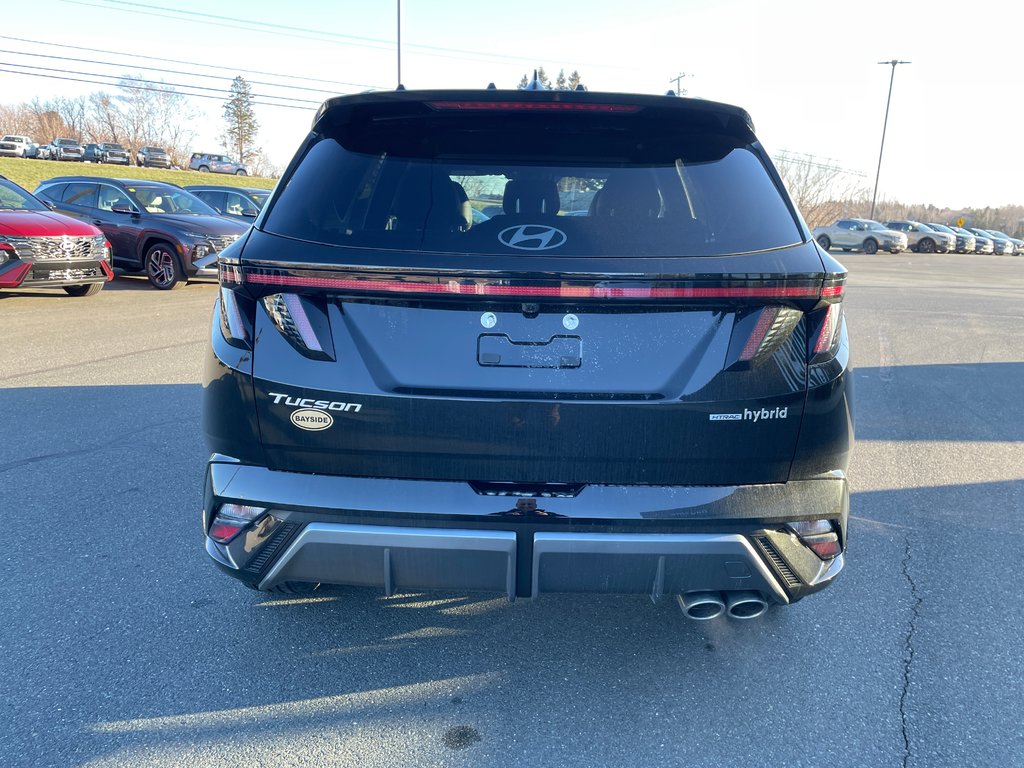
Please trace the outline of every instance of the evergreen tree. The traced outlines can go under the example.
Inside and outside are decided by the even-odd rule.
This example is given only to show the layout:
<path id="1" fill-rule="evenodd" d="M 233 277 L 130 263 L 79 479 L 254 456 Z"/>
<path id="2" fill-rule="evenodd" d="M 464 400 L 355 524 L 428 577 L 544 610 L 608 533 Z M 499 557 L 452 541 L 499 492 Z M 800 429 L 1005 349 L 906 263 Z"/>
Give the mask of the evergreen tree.
<path id="1" fill-rule="evenodd" d="M 575 90 L 577 86 L 582 84 L 581 76 L 577 70 L 573 70 L 569 76 L 567 86 L 569 90 Z"/>
<path id="2" fill-rule="evenodd" d="M 560 69 L 555 81 L 555 90 L 568 90 L 565 74 L 563 69 Z"/>
<path id="3" fill-rule="evenodd" d="M 224 143 L 231 148 L 239 162 L 245 162 L 255 151 L 255 141 L 259 128 L 252 102 L 251 86 L 243 77 L 237 76 L 232 82 L 230 90 L 231 95 L 225 103 L 223 113 L 225 124 Z"/>

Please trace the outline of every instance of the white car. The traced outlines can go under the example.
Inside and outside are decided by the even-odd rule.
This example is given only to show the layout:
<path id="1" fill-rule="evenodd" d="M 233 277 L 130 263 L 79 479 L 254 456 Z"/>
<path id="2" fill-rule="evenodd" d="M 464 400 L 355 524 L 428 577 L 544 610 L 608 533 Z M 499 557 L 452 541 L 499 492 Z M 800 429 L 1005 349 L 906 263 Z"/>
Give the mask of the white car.
<path id="1" fill-rule="evenodd" d="M 4 156 L 25 157 L 27 148 L 32 144 L 31 138 L 27 136 L 17 135 L 5 135 L 0 141 L 0 156 Z"/>

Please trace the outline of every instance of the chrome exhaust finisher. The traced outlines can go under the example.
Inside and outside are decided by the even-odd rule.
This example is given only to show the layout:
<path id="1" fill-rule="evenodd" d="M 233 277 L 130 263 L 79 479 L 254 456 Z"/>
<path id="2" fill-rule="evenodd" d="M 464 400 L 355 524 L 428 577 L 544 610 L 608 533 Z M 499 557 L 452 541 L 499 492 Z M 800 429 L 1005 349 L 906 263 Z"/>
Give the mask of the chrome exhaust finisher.
<path id="1" fill-rule="evenodd" d="M 762 615 L 767 610 L 768 604 L 759 593 L 749 591 L 727 592 L 725 604 L 729 616 L 736 619 L 752 619 Z"/>
<path id="2" fill-rule="evenodd" d="M 701 621 L 710 620 L 718 617 L 725 611 L 726 607 L 719 593 L 706 591 L 702 592 L 689 592 L 677 596 L 678 603 L 684 614 L 691 619 Z"/>

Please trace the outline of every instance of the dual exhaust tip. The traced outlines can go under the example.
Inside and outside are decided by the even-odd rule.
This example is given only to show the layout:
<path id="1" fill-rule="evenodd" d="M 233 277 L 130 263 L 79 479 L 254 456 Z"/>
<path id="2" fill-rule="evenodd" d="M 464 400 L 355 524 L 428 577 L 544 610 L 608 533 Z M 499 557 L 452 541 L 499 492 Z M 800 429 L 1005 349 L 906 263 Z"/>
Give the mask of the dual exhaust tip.
<path id="1" fill-rule="evenodd" d="M 722 593 L 706 591 L 702 592 L 690 592 L 679 595 L 677 599 L 684 614 L 691 619 L 701 621 L 714 619 L 725 613 L 735 619 L 751 619 L 759 617 L 767 610 L 768 604 L 761 594 L 751 591 L 735 591 Z"/>

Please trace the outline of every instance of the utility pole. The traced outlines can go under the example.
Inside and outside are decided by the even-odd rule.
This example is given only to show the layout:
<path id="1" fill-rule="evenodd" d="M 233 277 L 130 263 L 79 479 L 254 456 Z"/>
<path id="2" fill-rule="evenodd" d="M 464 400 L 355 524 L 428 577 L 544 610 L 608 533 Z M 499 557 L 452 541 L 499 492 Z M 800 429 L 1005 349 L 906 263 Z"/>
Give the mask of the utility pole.
<path id="1" fill-rule="evenodd" d="M 687 74 L 682 72 L 674 78 L 670 78 L 669 82 L 672 83 L 674 82 L 676 86 L 675 90 L 677 96 L 682 96 L 682 90 L 680 86 L 682 79 L 688 76 Z"/>
<path id="2" fill-rule="evenodd" d="M 913 62 L 893 59 L 889 61 L 877 62 L 881 65 L 890 65 L 892 68 L 882 135 L 876 178 L 869 219 L 874 219 L 881 165 L 887 126 L 895 69 L 897 65 L 904 64 L 909 64 Z"/>
<path id="3" fill-rule="evenodd" d="M 401 86 L 402 82 L 401 73 L 401 0 L 397 0 L 397 86 Z"/>

